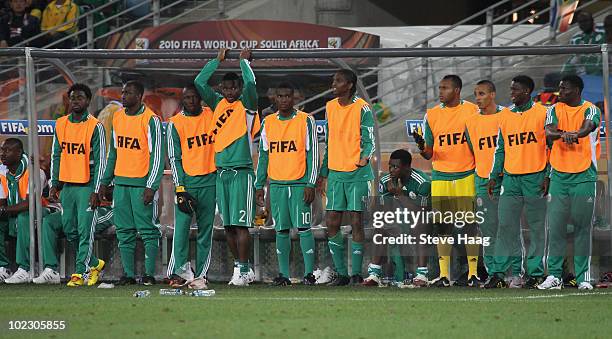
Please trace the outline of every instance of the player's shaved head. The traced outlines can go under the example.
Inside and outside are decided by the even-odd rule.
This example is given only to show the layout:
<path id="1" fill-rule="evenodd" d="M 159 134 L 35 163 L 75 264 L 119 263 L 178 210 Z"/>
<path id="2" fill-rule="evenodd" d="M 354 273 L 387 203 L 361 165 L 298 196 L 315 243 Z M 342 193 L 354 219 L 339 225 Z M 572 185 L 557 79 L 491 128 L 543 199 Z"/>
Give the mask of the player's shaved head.
<path id="1" fill-rule="evenodd" d="M 4 145 L 10 147 L 15 148 L 18 150 L 23 152 L 24 148 L 23 143 L 20 139 L 14 138 L 9 138 L 4 141 Z"/>
<path id="2" fill-rule="evenodd" d="M 583 91 L 584 87 L 584 83 L 581 77 L 580 77 L 576 75 L 567 75 L 562 78 L 561 81 L 573 87 L 578 89 L 580 94 Z"/>
<path id="3" fill-rule="evenodd" d="M 485 86 L 491 94 L 496 92 L 496 88 L 493 82 L 489 80 L 481 80 L 475 85 L 480 86 Z"/>
<path id="4" fill-rule="evenodd" d="M 533 79 L 528 76 L 524 75 L 517 75 L 519 76 L 515 76 L 512 80 L 512 82 L 519 84 L 529 91 L 530 95 L 533 91 L 535 87 L 535 83 L 534 83 Z"/>
<path id="5" fill-rule="evenodd" d="M 458 75 L 450 74 L 449 75 L 445 75 L 442 79 L 442 80 L 446 80 L 451 82 L 455 88 L 462 89 L 462 81 L 461 79 Z"/>

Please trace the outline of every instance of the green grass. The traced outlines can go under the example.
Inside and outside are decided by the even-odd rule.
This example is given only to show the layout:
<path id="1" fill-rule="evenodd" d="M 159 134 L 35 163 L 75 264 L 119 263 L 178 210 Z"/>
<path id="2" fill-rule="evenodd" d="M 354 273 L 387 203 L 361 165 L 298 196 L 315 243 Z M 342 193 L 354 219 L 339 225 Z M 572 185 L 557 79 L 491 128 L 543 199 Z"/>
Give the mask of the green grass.
<path id="1" fill-rule="evenodd" d="M 473 338 L 514 337 L 609 338 L 612 328 L 610 313 L 612 302 L 612 291 L 598 290 L 583 293 L 575 289 L 558 291 L 502 290 L 474 290 L 463 288 L 409 290 L 393 288 L 340 288 L 296 286 L 277 288 L 260 285 L 243 288 L 234 288 L 219 284 L 213 284 L 217 296 L 208 298 L 158 296 L 159 285 L 149 289 L 152 295 L 148 298 L 133 298 L 132 293 L 145 287 L 125 287 L 106 290 L 91 288 L 70 289 L 63 286 L 0 286 L 0 337 L 19 336 L 64 338 L 69 337 L 157 338 L 161 337 L 204 338 L 242 337 L 282 338 L 309 337 L 328 338 L 348 337 L 359 338 L 384 337 L 469 337 Z M 8 322 L 12 320 L 66 320 L 66 331 L 8 331 Z"/>

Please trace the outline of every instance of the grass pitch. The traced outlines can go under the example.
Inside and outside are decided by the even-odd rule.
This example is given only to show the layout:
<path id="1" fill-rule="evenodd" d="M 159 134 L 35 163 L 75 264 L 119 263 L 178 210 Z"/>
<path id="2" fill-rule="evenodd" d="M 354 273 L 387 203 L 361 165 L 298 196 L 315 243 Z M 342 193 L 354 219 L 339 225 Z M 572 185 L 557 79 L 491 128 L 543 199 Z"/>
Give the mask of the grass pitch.
<path id="1" fill-rule="evenodd" d="M 217 293 L 215 297 L 160 296 L 158 290 L 165 285 L 118 287 L 114 289 L 80 288 L 68 288 L 64 286 L 0 286 L 0 337 L 19 337 L 158 338 L 167 337 L 197 338 L 293 338 L 297 337 L 322 338 L 349 337 L 353 338 L 438 337 L 500 338 L 513 337 L 609 338 L 612 328 L 611 314 L 612 290 L 579 291 L 575 289 L 556 291 L 510 290 L 479 290 L 463 288 L 434 289 L 354 288 L 309 287 L 305 286 L 275 287 L 256 285 L 244 288 L 230 287 L 224 284 L 212 284 Z M 8 330 L 8 320 L 66 320 L 67 328 L 61 331 Z M 149 298 L 133 298 L 132 292 L 145 289 L 152 291 Z"/>

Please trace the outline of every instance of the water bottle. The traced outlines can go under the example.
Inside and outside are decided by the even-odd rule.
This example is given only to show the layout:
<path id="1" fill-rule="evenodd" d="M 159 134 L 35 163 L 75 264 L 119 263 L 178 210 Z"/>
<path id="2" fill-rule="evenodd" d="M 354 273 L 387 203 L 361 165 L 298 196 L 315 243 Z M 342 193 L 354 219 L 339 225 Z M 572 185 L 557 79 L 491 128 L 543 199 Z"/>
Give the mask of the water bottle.
<path id="1" fill-rule="evenodd" d="M 160 289 L 159 292 L 160 295 L 165 296 L 178 296 L 183 295 L 183 291 L 180 289 Z"/>
<path id="2" fill-rule="evenodd" d="M 215 295 L 215 290 L 195 290 L 188 294 L 191 296 L 196 297 L 211 297 Z"/>
<path id="3" fill-rule="evenodd" d="M 137 298 L 145 298 L 150 296 L 150 291 L 148 290 L 144 290 L 142 291 L 138 291 L 134 292 L 133 296 Z"/>

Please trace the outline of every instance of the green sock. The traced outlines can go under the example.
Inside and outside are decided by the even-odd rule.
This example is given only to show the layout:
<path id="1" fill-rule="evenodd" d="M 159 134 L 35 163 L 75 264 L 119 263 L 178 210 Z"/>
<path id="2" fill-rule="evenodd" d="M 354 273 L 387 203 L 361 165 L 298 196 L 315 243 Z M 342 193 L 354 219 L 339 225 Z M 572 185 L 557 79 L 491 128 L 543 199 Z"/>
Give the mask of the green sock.
<path id="1" fill-rule="evenodd" d="M 403 257 L 402 257 L 398 255 L 392 255 L 391 258 L 392 263 L 393 261 L 394 267 L 394 277 L 396 281 L 400 282 L 404 280 L 404 275 L 405 269 Z"/>
<path id="2" fill-rule="evenodd" d="M 240 262 L 239 261 L 238 266 L 240 270 L 240 274 L 243 275 L 248 274 L 249 272 L 249 266 L 248 262 Z"/>
<path id="3" fill-rule="evenodd" d="M 417 267 L 416 272 L 417 276 L 419 274 L 425 275 L 423 276 L 427 276 L 428 274 L 428 267 L 424 266 L 426 267 Z"/>
<path id="4" fill-rule="evenodd" d="M 134 270 L 134 249 L 129 247 L 120 247 L 120 251 L 121 261 L 125 275 L 125 276 L 130 278 L 134 278 L 135 275 Z"/>
<path id="5" fill-rule="evenodd" d="M 315 257 L 314 253 L 315 241 L 312 231 L 310 229 L 299 232 L 300 242 L 304 263 L 304 276 L 309 275 L 307 274 L 313 273 Z"/>
<path id="6" fill-rule="evenodd" d="M 351 275 L 360 275 L 362 274 L 362 270 L 363 258 L 364 247 L 363 243 L 361 243 L 353 241 L 351 245 L 351 251 L 352 271 Z"/>
<path id="7" fill-rule="evenodd" d="M 348 271 L 346 266 L 345 257 L 345 249 L 344 240 L 341 231 L 338 231 L 335 236 L 328 238 L 328 244 L 330 251 L 332 255 L 333 262 L 337 271 L 339 275 L 344 276 L 348 276 Z"/>
<path id="8" fill-rule="evenodd" d="M 291 247 L 291 242 L 289 233 L 285 232 L 276 232 L 276 249 L 279 269 L 279 273 L 284 277 L 289 278 L 289 259 Z"/>
<path id="9" fill-rule="evenodd" d="M 159 250 L 158 241 L 151 241 L 149 244 L 145 243 L 145 271 L 146 275 L 153 277 L 155 276 L 156 266 L 156 261 Z"/>
<path id="10" fill-rule="evenodd" d="M 370 264 L 368 266 L 368 275 L 374 275 L 380 278 L 382 275 L 382 265 Z"/>

